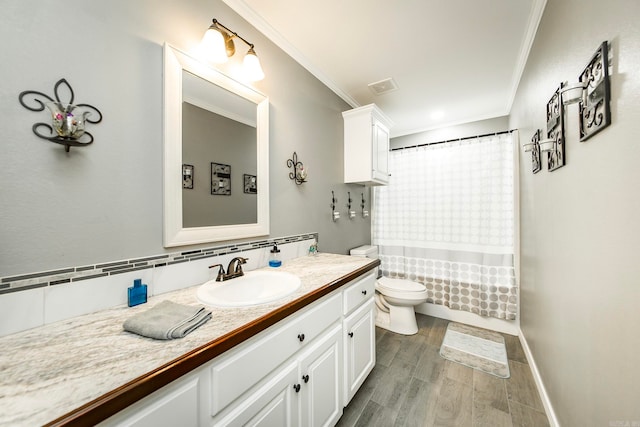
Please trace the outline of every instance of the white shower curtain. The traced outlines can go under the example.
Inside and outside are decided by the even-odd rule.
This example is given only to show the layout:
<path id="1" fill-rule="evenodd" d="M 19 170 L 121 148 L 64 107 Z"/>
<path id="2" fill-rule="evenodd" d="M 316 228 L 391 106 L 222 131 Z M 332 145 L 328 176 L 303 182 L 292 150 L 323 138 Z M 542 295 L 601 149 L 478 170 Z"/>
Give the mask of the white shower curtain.
<path id="1" fill-rule="evenodd" d="M 511 132 L 457 141 L 392 151 L 389 158 L 390 185 L 374 188 L 374 209 L 372 221 L 372 243 L 379 246 L 382 272 L 386 277 L 405 278 L 426 284 L 428 291 L 428 302 L 491 317 L 514 320 L 517 312 L 517 293 L 514 270 L 514 137 Z"/>

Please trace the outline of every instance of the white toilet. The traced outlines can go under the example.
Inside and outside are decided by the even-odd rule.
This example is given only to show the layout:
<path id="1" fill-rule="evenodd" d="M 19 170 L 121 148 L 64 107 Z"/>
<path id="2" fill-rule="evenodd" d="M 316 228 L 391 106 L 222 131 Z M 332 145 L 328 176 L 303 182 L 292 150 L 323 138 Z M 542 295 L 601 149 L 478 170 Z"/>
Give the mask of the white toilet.
<path id="1" fill-rule="evenodd" d="M 412 335 L 418 331 L 414 309 L 416 305 L 426 302 L 427 298 L 427 290 L 425 286 L 419 283 L 404 279 L 395 279 L 384 277 L 379 277 L 375 284 L 376 292 L 375 298 L 376 306 L 376 326 L 399 334 Z M 378 246 L 364 245 L 350 250 L 350 255 L 378 259 Z"/>

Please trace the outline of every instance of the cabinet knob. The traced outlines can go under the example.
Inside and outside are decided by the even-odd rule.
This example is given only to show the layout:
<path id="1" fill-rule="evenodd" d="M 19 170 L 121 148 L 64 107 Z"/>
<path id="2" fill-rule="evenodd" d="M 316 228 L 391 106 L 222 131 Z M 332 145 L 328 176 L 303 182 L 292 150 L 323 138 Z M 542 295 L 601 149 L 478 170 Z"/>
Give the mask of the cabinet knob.
<path id="1" fill-rule="evenodd" d="M 296 393 L 300 391 L 301 386 L 300 384 L 296 384 L 294 385 L 293 386 L 293 387 Z"/>
<path id="2" fill-rule="evenodd" d="M 354 335 L 354 333 L 352 332 L 350 332 L 348 333 L 349 337 L 353 337 Z"/>
<path id="3" fill-rule="evenodd" d="M 367 290 L 363 290 L 362 293 L 364 295 L 368 294 L 367 293 Z"/>
<path id="4" fill-rule="evenodd" d="M 308 383 L 309 379 L 309 375 L 303 375 L 302 378 L 305 383 Z"/>
<path id="5" fill-rule="evenodd" d="M 299 334 L 298 337 L 299 341 L 302 342 L 304 341 L 305 337 L 305 335 L 303 334 Z"/>

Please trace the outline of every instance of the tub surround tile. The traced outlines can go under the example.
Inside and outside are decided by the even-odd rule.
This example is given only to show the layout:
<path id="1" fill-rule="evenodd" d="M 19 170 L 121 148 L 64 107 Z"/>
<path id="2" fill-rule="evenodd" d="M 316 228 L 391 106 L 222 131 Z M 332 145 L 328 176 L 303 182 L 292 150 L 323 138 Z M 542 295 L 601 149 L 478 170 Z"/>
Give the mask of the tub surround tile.
<path id="1" fill-rule="evenodd" d="M 52 323 L 33 329 L 0 338 L 0 366 L 2 370 L 0 377 L 0 407 L 11 408 L 11 411 L 0 411 L 0 425 L 39 425 L 53 420 L 163 365 L 176 360 L 192 350 L 207 344 L 318 288 L 332 283 L 353 271 L 371 263 L 371 259 L 321 253 L 317 256 L 307 256 L 283 262 L 279 270 L 296 274 L 301 278 L 302 286 L 295 294 L 273 303 L 243 308 L 211 308 L 214 316 L 211 320 L 184 338 L 168 341 L 158 341 L 125 332 L 121 326 L 126 319 L 165 300 L 192 305 L 197 305 L 196 286 L 151 297 L 147 303 L 132 308 L 121 306 Z M 39 289 L 10 295 L 16 298 L 28 297 L 32 301 L 40 297 L 40 304 L 34 304 L 34 318 L 37 311 L 43 316 L 43 291 Z"/>

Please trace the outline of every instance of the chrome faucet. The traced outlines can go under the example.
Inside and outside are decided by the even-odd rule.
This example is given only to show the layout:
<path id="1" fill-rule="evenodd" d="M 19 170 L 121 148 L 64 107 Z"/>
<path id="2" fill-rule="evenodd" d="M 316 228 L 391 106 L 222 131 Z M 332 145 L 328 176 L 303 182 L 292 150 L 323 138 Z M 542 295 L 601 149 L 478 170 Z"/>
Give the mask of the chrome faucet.
<path id="1" fill-rule="evenodd" d="M 216 279 L 219 282 L 242 276 L 244 275 L 244 273 L 241 266 L 247 262 L 248 258 L 238 257 L 234 257 L 230 262 L 227 268 L 226 274 L 224 268 L 221 264 L 215 264 L 208 267 L 210 268 L 219 267 Z"/>

